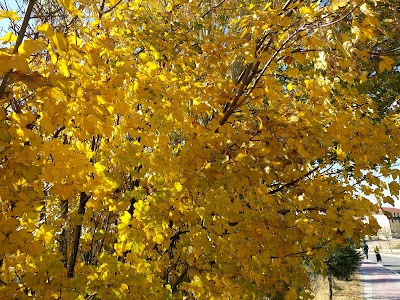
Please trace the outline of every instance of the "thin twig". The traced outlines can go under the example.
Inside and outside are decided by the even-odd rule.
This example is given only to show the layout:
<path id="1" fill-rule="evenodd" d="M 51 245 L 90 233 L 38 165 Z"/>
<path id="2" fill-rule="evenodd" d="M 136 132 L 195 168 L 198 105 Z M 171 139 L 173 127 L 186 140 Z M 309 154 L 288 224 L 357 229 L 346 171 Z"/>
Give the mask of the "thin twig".
<path id="1" fill-rule="evenodd" d="M 203 14 L 201 18 L 203 18 L 209 14 L 211 12 L 223 4 L 226 0 L 222 0 L 221 2 L 214 6 L 209 10 L 205 13 Z"/>
<path id="2" fill-rule="evenodd" d="M 336 20 L 329 23 L 323 24 L 322 23 L 321 27 L 324 27 L 336 24 L 336 23 L 340 22 L 346 18 L 360 6 L 364 1 L 365 0 L 361 0 L 358 4 L 345 15 L 342 17 Z"/>
<path id="3" fill-rule="evenodd" d="M 103 15 L 110 12 L 118 6 L 122 1 L 123 0 L 119 0 L 118 2 L 108 9 L 109 10 L 104 11 L 102 15 Z"/>
<path id="4" fill-rule="evenodd" d="M 317 166 L 305 174 L 298 178 L 292 181 L 282 185 L 280 187 L 273 190 L 267 193 L 270 194 L 274 194 L 280 191 L 281 191 L 286 188 L 294 185 L 301 180 L 307 177 L 319 169 L 319 166 Z"/>

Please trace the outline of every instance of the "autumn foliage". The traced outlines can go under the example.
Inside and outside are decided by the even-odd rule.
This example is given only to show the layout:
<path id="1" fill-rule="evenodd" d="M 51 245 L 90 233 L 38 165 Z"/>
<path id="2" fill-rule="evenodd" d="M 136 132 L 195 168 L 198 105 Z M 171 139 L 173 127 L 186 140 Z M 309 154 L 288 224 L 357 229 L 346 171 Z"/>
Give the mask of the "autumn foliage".
<path id="1" fill-rule="evenodd" d="M 318 1 L 192 0 L 188 1 L 94 0 L 30 0 L 23 14 L 10 10 L 0 10 L 0 16 L 19 24 L 19 31 L 3 34 L 0 59 L 0 293 L 4 299 L 240 299 L 311 299 L 308 272 L 323 270 L 328 251 L 350 238 L 356 240 L 377 231 L 377 224 L 365 222 L 376 208 L 367 198 L 373 194 L 379 204 L 393 201 L 384 191 L 397 195 L 399 171 L 392 167 L 400 153 L 399 115 L 392 109 L 378 115 L 378 99 L 359 87 L 376 74 L 391 72 L 396 60 L 388 53 L 379 52 L 398 25 L 395 18 L 382 20 L 380 10 L 390 11 L 389 1 Z"/>

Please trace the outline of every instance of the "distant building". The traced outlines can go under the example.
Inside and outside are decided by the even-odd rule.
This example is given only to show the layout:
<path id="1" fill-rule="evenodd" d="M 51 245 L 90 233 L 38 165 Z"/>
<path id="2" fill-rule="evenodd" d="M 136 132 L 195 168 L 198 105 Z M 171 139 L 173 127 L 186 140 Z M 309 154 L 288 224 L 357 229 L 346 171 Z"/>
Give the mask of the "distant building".
<path id="1" fill-rule="evenodd" d="M 400 238 L 400 209 L 387 207 L 382 207 L 377 214 L 373 215 L 382 229 L 378 232 L 378 237 L 386 239 L 387 238 Z"/>

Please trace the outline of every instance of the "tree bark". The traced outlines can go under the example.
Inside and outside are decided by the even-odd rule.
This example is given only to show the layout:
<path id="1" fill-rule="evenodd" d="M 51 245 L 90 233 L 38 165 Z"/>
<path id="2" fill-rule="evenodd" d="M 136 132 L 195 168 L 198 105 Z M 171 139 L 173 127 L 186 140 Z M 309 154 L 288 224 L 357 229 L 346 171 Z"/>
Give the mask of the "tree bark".
<path id="1" fill-rule="evenodd" d="M 68 271 L 67 276 L 70 278 L 74 277 L 74 269 L 76 262 L 77 255 L 78 251 L 80 238 L 81 234 L 82 226 L 81 222 L 75 226 L 74 233 L 74 237 L 70 259 L 68 266 Z M 79 207 L 78 210 L 78 214 L 82 216 L 82 220 L 85 213 L 85 208 L 86 204 L 91 196 L 91 194 L 87 195 L 85 192 L 81 192 L 80 197 Z"/>
<path id="2" fill-rule="evenodd" d="M 63 258 L 63 263 L 65 268 L 67 268 L 68 264 L 68 258 L 67 260 L 68 250 L 68 239 L 67 222 L 68 204 L 68 200 L 62 200 L 60 201 L 61 211 L 61 217 L 63 220 L 62 231 L 60 237 L 60 252 Z"/>
<path id="3" fill-rule="evenodd" d="M 329 300 L 332 300 L 333 298 L 333 276 L 329 275 L 328 275 L 329 291 Z"/>

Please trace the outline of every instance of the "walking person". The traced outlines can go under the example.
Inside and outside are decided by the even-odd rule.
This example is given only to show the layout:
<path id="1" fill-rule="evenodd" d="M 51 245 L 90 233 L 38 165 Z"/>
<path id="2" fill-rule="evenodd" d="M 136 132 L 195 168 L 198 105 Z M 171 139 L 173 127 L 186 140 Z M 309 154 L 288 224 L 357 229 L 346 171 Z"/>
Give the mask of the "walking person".
<path id="1" fill-rule="evenodd" d="M 365 243 L 363 247 L 364 255 L 365 253 L 367 260 L 368 258 L 368 252 L 369 248 L 367 244 Z"/>
<path id="2" fill-rule="evenodd" d="M 378 246 L 375 246 L 374 251 L 376 255 L 377 262 L 381 262 L 382 260 L 380 253 L 380 250 Z"/>

